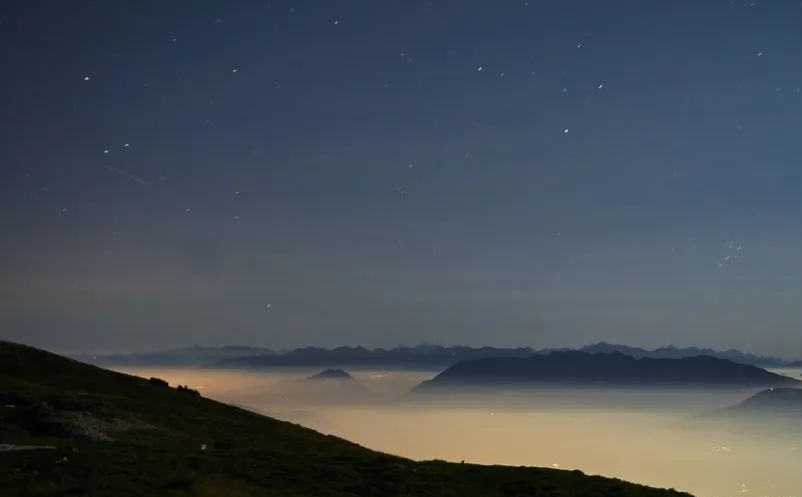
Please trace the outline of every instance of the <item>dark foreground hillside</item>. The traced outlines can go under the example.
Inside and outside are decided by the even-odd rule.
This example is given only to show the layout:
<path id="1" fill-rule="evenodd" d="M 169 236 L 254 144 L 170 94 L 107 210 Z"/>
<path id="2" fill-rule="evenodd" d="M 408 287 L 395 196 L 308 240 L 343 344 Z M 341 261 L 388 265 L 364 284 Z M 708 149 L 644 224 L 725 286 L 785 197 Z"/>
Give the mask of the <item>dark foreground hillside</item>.
<path id="1" fill-rule="evenodd" d="M 438 461 L 417 462 L 368 450 L 347 441 L 200 397 L 191 391 L 178 390 L 156 382 L 104 370 L 25 346 L 0 341 L 0 416 L 2 420 L 0 455 L 0 493 L 3 497 L 51 495 L 165 496 L 420 496 L 663 497 L 688 495 L 570 471 L 447 463 Z M 20 450 L 22 445 L 51 447 Z"/>

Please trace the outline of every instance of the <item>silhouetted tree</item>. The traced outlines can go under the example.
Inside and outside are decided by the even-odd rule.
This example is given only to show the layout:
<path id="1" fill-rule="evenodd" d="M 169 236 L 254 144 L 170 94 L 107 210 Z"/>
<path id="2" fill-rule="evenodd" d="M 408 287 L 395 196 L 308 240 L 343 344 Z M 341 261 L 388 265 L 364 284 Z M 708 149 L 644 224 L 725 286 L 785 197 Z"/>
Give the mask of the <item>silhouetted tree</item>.
<path id="1" fill-rule="evenodd" d="M 160 378 L 155 377 L 151 377 L 148 381 L 152 384 L 165 387 L 169 386 L 168 382 Z"/>
<path id="2" fill-rule="evenodd" d="M 176 388 L 177 391 L 188 393 L 195 396 L 200 396 L 200 392 L 197 390 L 189 387 L 185 385 L 178 385 Z"/>

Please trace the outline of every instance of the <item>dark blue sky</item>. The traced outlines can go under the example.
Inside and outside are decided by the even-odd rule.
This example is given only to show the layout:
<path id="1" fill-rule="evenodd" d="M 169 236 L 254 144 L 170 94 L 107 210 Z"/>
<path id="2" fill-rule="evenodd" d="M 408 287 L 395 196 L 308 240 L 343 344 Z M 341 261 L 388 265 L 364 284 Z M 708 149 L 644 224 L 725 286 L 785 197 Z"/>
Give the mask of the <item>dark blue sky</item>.
<path id="1" fill-rule="evenodd" d="M 141 349 L 194 344 L 242 343 L 275 346 L 362 344 L 375 347 L 417 342 L 571 347 L 600 339 L 646 346 L 694 344 L 802 356 L 802 1 L 257 1 L 209 2 L 25 1 L 0 4 L 1 224 L 0 334 L 6 338 L 63 350 Z"/>

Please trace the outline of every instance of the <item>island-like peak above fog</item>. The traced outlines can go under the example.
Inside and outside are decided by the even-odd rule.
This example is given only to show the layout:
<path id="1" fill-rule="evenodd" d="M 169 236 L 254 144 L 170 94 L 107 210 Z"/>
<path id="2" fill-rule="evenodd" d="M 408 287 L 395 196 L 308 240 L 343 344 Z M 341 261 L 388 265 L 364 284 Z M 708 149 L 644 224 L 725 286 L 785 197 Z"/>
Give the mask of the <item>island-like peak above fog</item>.
<path id="1" fill-rule="evenodd" d="M 784 413 L 797 415 L 802 414 L 802 388 L 786 388 L 769 388 L 761 391 L 737 405 L 732 409 L 743 411 Z"/>
<path id="2" fill-rule="evenodd" d="M 346 371 L 342 369 L 327 369 L 311 376 L 307 377 L 306 380 L 312 381 L 327 380 L 354 381 L 354 378 Z"/>
<path id="3" fill-rule="evenodd" d="M 802 383 L 792 378 L 770 372 L 760 368 L 713 357 L 703 356 L 673 359 L 634 358 L 617 352 L 592 354 L 578 351 L 566 351 L 532 356 L 528 358 L 496 358 L 460 362 L 448 368 L 433 379 L 422 383 L 414 390 L 421 391 L 499 384 L 521 386 L 540 385 L 619 386 L 641 385 L 672 386 L 726 386 L 749 387 L 793 386 Z"/>

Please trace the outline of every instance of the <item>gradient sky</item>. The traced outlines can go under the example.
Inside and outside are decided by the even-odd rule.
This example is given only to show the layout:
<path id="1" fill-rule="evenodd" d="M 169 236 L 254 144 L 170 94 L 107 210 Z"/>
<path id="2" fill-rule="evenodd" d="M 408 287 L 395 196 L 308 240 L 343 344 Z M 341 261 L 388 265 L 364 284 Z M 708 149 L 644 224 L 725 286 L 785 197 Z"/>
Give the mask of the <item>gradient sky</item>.
<path id="1" fill-rule="evenodd" d="M 802 357 L 802 1 L 397 0 L 176 2 L 19 0 L 0 3 L 0 118 L 0 226 L 0 337 L 65 351 L 102 351 L 236 343 L 276 347 L 355 344 L 381 346 L 416 343 L 571 346 L 602 340 L 645 346 L 700 345 Z"/>

